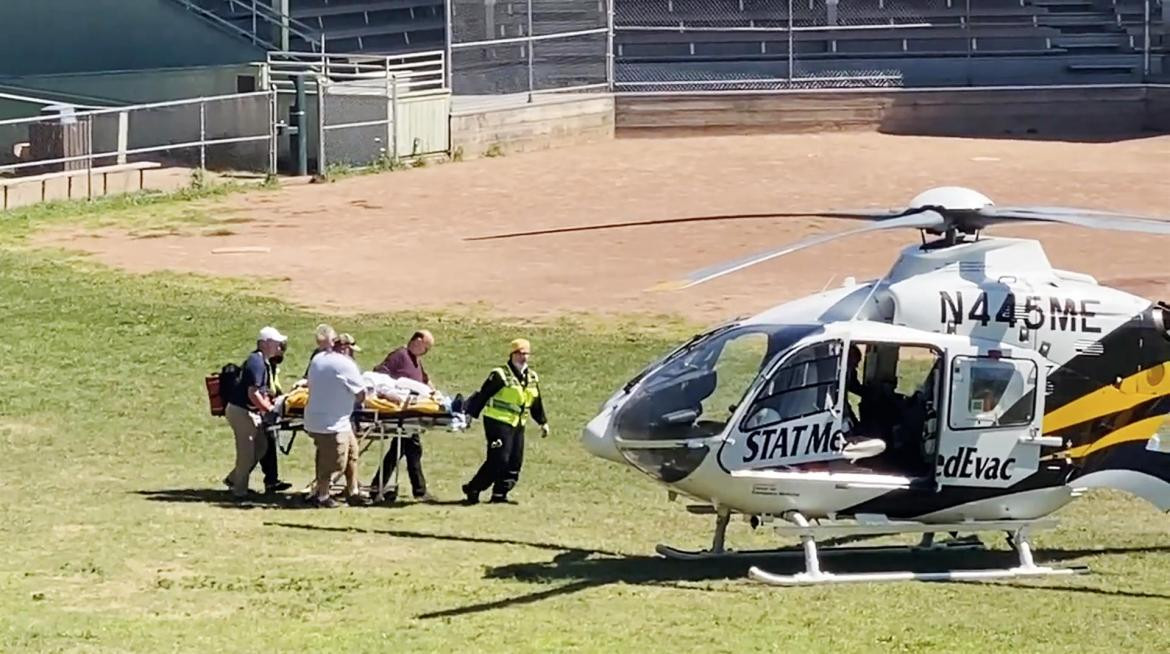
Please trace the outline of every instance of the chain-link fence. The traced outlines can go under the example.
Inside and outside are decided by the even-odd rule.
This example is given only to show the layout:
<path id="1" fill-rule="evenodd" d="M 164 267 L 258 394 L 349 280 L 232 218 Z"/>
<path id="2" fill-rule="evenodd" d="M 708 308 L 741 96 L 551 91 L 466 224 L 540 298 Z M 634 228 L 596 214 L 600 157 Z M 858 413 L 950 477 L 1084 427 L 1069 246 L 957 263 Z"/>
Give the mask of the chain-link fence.
<path id="1" fill-rule="evenodd" d="M 77 112 L 67 105 L 48 105 L 40 116 L 0 121 L 0 177 L 16 177 L 115 166 L 145 161 L 167 166 L 275 173 L 275 93 L 257 92 Z"/>
<path id="2" fill-rule="evenodd" d="M 961 85 L 1020 83 L 1084 83 L 1086 72 L 1111 81 L 1143 81 L 1162 72 L 1168 32 L 1164 0 L 1087 0 L 1082 3 L 1035 3 L 1025 0 L 615 0 L 613 34 L 616 62 L 615 89 L 619 91 L 655 91 Z"/>
<path id="3" fill-rule="evenodd" d="M 459 95 L 499 95 L 577 90 L 605 89 L 609 87 L 611 55 L 609 0 L 447 0 L 452 91 Z"/>

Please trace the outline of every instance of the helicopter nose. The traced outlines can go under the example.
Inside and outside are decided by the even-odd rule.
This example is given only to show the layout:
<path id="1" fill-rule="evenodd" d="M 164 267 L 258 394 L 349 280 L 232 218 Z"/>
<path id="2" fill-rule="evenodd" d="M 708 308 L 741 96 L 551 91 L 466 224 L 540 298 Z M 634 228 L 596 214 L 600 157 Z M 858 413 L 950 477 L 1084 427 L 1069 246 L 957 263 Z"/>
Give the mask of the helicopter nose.
<path id="1" fill-rule="evenodd" d="M 594 456 L 617 463 L 626 463 L 624 459 L 617 448 L 609 429 L 610 422 L 613 412 L 611 408 L 607 408 L 586 424 L 581 437 L 581 441 L 585 450 Z"/>

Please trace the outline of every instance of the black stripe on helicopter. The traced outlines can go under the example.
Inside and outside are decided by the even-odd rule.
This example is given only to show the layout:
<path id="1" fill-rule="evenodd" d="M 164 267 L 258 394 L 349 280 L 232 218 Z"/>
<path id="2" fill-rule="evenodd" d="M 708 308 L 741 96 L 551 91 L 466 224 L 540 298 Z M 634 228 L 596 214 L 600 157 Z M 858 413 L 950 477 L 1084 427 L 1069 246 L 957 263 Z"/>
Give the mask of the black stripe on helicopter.
<path id="1" fill-rule="evenodd" d="M 1097 416 L 1051 433 L 1064 439 L 1067 447 L 1062 449 L 1072 449 L 1090 445 L 1133 424 L 1170 414 L 1170 395 L 1161 395 L 1128 408 Z"/>
<path id="2" fill-rule="evenodd" d="M 1101 337 L 1095 352 L 1078 354 L 1049 372 L 1048 379 L 1054 391 L 1045 398 L 1045 412 L 1049 413 L 1099 389 L 1144 370 L 1152 368 L 1170 360 L 1170 343 L 1161 324 L 1160 308 L 1152 306 Z"/>
<path id="3" fill-rule="evenodd" d="M 1023 478 L 1017 483 L 1007 488 L 962 486 L 943 486 L 937 491 L 932 484 L 928 487 L 893 490 L 842 511 L 840 515 L 853 515 L 859 513 L 874 513 L 907 516 L 919 516 L 971 502 L 1062 485 L 1073 468 L 1062 462 L 1042 463 L 1036 472 Z"/>
<path id="4" fill-rule="evenodd" d="M 1160 308 L 1152 306 L 1145 311 L 1134 316 L 1096 341 L 1092 350 L 1077 355 L 1048 372 L 1048 384 L 1052 391 L 1045 397 L 1045 412 L 1050 413 L 1105 387 L 1136 373 L 1170 361 L 1170 345 L 1161 326 Z M 1044 354 L 1043 344 L 1038 345 Z"/>

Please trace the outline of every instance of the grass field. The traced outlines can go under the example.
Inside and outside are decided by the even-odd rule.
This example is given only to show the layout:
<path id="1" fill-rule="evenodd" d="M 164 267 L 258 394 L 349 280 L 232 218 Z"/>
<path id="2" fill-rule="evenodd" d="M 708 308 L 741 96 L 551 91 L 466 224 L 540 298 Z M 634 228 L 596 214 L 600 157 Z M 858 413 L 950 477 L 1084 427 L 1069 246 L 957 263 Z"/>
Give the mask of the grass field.
<path id="1" fill-rule="evenodd" d="M 263 282 L 228 282 L 169 275 L 132 276 L 24 245 L 28 221 L 16 218 L 0 226 L 0 309 L 5 320 L 0 355 L 0 652 L 234 652 L 535 651 L 738 652 L 742 651 L 1165 652 L 1170 638 L 1170 519 L 1147 505 L 1114 493 L 1095 494 L 1063 510 L 1062 529 L 1038 536 L 1037 559 L 1090 565 L 1096 574 L 1037 582 L 867 585 L 776 590 L 743 580 L 748 564 L 680 564 L 653 557 L 655 542 L 704 547 L 711 524 L 665 502 L 665 493 L 635 471 L 588 457 L 576 442 L 582 426 L 609 393 L 687 332 L 686 324 L 578 320 L 524 327 L 482 323 L 465 316 L 376 315 L 336 318 L 301 311 L 263 295 Z M 458 506 L 459 488 L 482 459 L 482 433 L 428 435 L 425 462 L 432 489 L 444 504 L 309 510 L 290 495 L 236 504 L 219 482 L 232 464 L 232 441 L 226 423 L 207 414 L 202 376 L 230 360 L 242 360 L 260 325 L 271 323 L 292 336 L 286 382 L 304 367 L 314 325 L 325 318 L 366 346 L 359 361 L 368 368 L 417 326 L 430 326 L 440 342 L 426 363 L 440 387 L 452 392 L 473 390 L 515 335 L 531 337 L 554 429 L 548 440 L 531 437 L 516 506 Z M 311 477 L 312 449 L 299 438 L 290 456 L 281 458 L 282 476 L 300 486 Z M 148 222 L 182 204 L 112 207 L 106 218 Z M 770 535 L 735 522 L 729 536 L 736 546 L 763 546 Z M 927 561 L 931 565 L 988 563 L 968 556 Z M 834 559 L 839 570 L 874 564 Z M 996 564 L 1012 559 L 997 540 L 997 546 Z M 905 568 L 912 561 L 895 557 L 881 563 Z M 55 212 L 38 220 L 82 220 Z M 792 570 L 791 563 L 769 562 L 771 570 Z"/>

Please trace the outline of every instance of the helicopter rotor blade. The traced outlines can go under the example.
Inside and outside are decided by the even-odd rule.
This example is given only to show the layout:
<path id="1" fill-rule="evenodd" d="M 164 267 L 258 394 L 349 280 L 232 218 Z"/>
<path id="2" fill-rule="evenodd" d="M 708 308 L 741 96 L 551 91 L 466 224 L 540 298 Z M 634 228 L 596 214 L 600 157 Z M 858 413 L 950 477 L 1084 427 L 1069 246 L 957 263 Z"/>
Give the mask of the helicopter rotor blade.
<path id="1" fill-rule="evenodd" d="M 1146 217 L 1085 209 L 1054 207 L 990 207 L 977 211 L 980 217 L 995 220 L 1039 222 L 1051 222 L 1097 229 L 1158 234 L 1170 234 L 1170 221 L 1160 220 Z"/>
<path id="2" fill-rule="evenodd" d="M 742 258 L 708 267 L 688 274 L 683 279 L 658 285 L 652 290 L 678 290 L 685 289 L 778 257 L 844 237 L 881 230 L 903 228 L 915 228 L 922 229 L 944 227 L 946 222 L 943 216 L 930 209 L 912 209 L 897 217 L 880 220 L 855 229 L 815 236 Z"/>
<path id="3" fill-rule="evenodd" d="M 555 228 L 469 237 L 463 240 L 471 241 L 493 240 L 555 234 L 613 229 L 631 227 L 666 225 L 670 224 L 787 218 L 820 217 L 867 220 L 880 220 L 898 217 L 921 210 L 868 210 L 813 212 L 783 212 L 717 215 L 630 221 Z"/>

